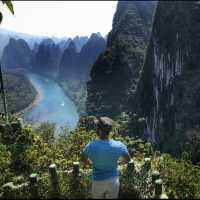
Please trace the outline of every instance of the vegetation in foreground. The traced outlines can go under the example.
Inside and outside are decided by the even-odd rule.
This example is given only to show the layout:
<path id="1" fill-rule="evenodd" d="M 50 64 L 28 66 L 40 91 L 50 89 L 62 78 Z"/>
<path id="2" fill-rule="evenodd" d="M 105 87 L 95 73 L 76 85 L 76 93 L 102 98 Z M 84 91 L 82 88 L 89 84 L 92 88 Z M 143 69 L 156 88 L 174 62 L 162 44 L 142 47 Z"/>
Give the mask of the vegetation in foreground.
<path id="1" fill-rule="evenodd" d="M 15 184 L 20 184 L 29 181 L 29 174 L 36 173 L 40 176 L 39 183 L 39 198 L 49 198 L 53 197 L 48 172 L 49 165 L 55 163 L 59 171 L 65 171 L 71 169 L 74 161 L 79 161 L 82 150 L 88 142 L 96 137 L 92 122 L 95 117 L 82 117 L 76 130 L 70 133 L 67 128 L 64 128 L 62 135 L 55 139 L 53 134 L 54 130 L 54 126 L 47 123 L 41 124 L 40 127 L 34 128 L 27 125 L 22 125 L 19 120 L 12 117 L 10 125 L 5 124 L 2 116 L 0 123 L 0 195 L 4 184 L 11 181 Z M 151 167 L 150 171 L 159 170 L 164 184 L 166 194 L 171 198 L 200 198 L 200 169 L 198 166 L 192 165 L 191 161 L 187 160 L 187 153 L 183 154 L 183 158 L 179 159 L 175 159 L 168 154 L 162 154 L 154 149 L 150 143 L 146 143 L 140 139 L 121 136 L 118 132 L 123 132 L 123 118 L 115 122 L 112 135 L 116 140 L 120 140 L 127 144 L 129 150 L 132 158 L 134 160 L 135 168 L 138 169 L 142 166 L 146 157 L 151 158 Z M 125 166 L 121 170 L 121 182 L 120 197 L 137 198 L 144 198 L 151 197 L 152 191 L 152 186 L 147 175 L 144 181 L 144 174 L 139 174 L 136 176 L 130 177 L 125 174 Z M 72 187 L 73 182 L 72 177 L 63 174 L 59 174 L 60 193 L 62 198 L 90 198 L 90 184 L 91 172 L 88 168 L 88 173 L 80 177 L 79 186 Z M 10 193 L 8 197 L 21 198 L 29 198 L 31 194 L 27 191 Z"/>

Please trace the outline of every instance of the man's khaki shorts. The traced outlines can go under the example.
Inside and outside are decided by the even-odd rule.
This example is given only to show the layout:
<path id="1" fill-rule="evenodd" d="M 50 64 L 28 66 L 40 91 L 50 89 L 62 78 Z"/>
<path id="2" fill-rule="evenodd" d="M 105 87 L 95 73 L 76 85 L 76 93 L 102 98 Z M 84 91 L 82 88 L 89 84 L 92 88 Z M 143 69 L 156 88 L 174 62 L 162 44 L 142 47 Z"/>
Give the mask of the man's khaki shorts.
<path id="1" fill-rule="evenodd" d="M 95 199 L 116 199 L 118 198 L 120 182 L 119 184 L 119 176 L 107 179 L 100 181 L 94 181 L 93 179 L 92 186 L 92 198 Z"/>

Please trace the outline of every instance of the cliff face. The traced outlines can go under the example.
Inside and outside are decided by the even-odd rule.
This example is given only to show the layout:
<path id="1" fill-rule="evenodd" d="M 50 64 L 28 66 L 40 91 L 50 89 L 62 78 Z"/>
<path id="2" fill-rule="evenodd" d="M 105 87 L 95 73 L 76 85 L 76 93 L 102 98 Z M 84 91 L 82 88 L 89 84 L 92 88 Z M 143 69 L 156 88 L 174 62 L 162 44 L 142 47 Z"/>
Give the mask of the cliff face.
<path id="1" fill-rule="evenodd" d="M 79 36 L 81 37 L 77 36 L 73 38 L 73 40 L 76 46 L 78 52 L 80 52 L 83 46 L 88 42 L 89 38 L 86 36 Z"/>
<path id="2" fill-rule="evenodd" d="M 9 69 L 22 68 L 30 69 L 31 67 L 32 52 L 28 45 L 24 40 L 20 39 L 17 40 L 12 38 L 9 41 L 9 43 L 7 45 L 4 49 L 2 57 L 2 64 L 3 68 Z"/>
<path id="3" fill-rule="evenodd" d="M 63 53 L 66 48 L 68 47 L 72 40 L 73 39 L 69 39 L 65 40 L 61 40 L 58 44 L 60 48 L 62 53 Z"/>
<path id="4" fill-rule="evenodd" d="M 23 39 L 28 45 L 32 50 L 34 46 L 34 43 L 40 43 L 44 38 L 45 37 L 36 36 L 23 33 L 16 32 L 12 31 L 9 31 L 0 27 L 0 59 L 3 53 L 4 49 L 9 42 L 10 39 L 12 38 L 17 40 L 19 39 Z"/>
<path id="5" fill-rule="evenodd" d="M 35 72 L 47 74 L 53 77 L 55 77 L 58 75 L 60 59 L 61 59 L 61 51 L 59 45 L 56 45 L 52 40 L 48 39 L 39 44 L 37 52 L 35 54 L 32 63 L 33 61 L 33 69 Z"/>
<path id="6" fill-rule="evenodd" d="M 83 78 L 86 80 L 89 80 L 90 78 L 90 72 L 92 67 L 94 63 L 102 52 L 104 51 L 106 47 L 106 43 L 105 39 L 101 36 L 97 34 L 93 33 L 86 44 L 83 46 L 80 52 L 79 57 L 79 65 L 83 67 L 82 68 L 80 71 L 81 74 L 83 74 Z"/>
<path id="7" fill-rule="evenodd" d="M 60 65 L 59 76 L 62 79 L 64 79 L 68 77 L 73 78 L 75 78 L 78 74 L 77 67 L 78 69 L 77 62 L 78 56 L 77 49 L 74 42 L 72 40 L 67 48 L 65 49 L 61 59 Z"/>
<path id="8" fill-rule="evenodd" d="M 86 44 L 84 44 L 80 52 L 80 43 L 78 49 L 77 46 L 78 37 L 71 42 L 68 48 L 64 51 L 60 64 L 59 80 L 62 86 L 75 103 L 77 107 L 78 111 L 81 115 L 85 115 L 86 114 L 86 110 L 85 105 L 87 94 L 86 82 L 90 79 L 89 75 L 92 66 L 101 52 L 105 49 L 106 43 L 104 38 L 98 34 L 92 34 Z M 83 41 L 84 37 L 79 37 L 79 41 Z"/>
<path id="9" fill-rule="evenodd" d="M 138 89 L 140 96 L 140 103 L 141 113 L 146 116 L 147 128 L 146 132 L 150 140 L 158 144 L 159 148 L 164 151 L 172 151 L 177 153 L 180 151 L 181 143 L 186 136 L 186 132 L 191 130 L 200 126 L 200 108 L 199 104 L 200 100 L 200 67 L 200 39 L 199 35 L 200 31 L 200 5 L 198 1 L 168 1 L 166 2 L 159 2 L 156 11 L 151 40 L 149 46 L 143 71 L 141 80 Z"/>
<path id="10" fill-rule="evenodd" d="M 66 79 L 66 80 L 70 78 L 79 79 L 83 80 L 84 82 L 89 79 L 89 73 L 93 64 L 96 60 L 99 55 L 105 48 L 106 43 L 104 39 L 96 34 L 92 34 L 88 41 L 87 42 L 82 48 L 80 52 L 76 45 L 75 41 L 72 41 L 69 46 L 65 50 L 62 57 L 60 64 L 60 76 L 62 79 Z"/>
<path id="11" fill-rule="evenodd" d="M 134 96 L 139 78 L 139 73 L 143 64 L 145 48 L 147 44 L 150 34 L 154 5 L 152 2 L 138 1 L 119 1 L 113 21 L 113 26 L 112 30 L 109 34 L 107 44 L 107 49 L 99 58 L 94 65 L 91 72 L 91 81 L 88 82 L 87 87 L 88 92 L 87 105 L 87 110 L 88 114 L 97 115 L 104 115 L 114 117 L 120 114 L 121 112 L 129 109 L 129 98 Z"/>

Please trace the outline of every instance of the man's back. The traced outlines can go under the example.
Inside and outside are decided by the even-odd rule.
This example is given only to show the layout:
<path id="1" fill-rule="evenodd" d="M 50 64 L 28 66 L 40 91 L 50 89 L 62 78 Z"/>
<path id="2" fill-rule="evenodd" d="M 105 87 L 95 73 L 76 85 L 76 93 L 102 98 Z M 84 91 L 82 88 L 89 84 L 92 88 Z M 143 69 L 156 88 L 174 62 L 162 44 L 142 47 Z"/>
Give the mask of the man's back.
<path id="1" fill-rule="evenodd" d="M 118 141 L 112 140 L 113 139 L 104 140 L 98 139 L 100 140 L 95 140 L 89 143 L 86 147 L 84 152 L 92 162 L 93 166 L 93 179 L 96 180 L 102 180 L 118 176 L 118 170 L 117 170 L 119 158 L 125 154 L 129 154 L 125 145 Z"/>
<path id="2" fill-rule="evenodd" d="M 86 165 L 90 165 L 92 160 L 93 171 L 92 190 L 92 197 L 96 199 L 108 198 L 114 199 L 118 198 L 119 190 L 120 182 L 119 184 L 118 161 L 121 156 L 123 158 L 119 162 L 120 165 L 127 164 L 130 160 L 130 156 L 126 146 L 120 142 L 109 138 L 109 134 L 112 130 L 112 126 L 113 120 L 107 117 L 101 117 L 93 121 L 96 126 L 97 135 L 99 136 L 99 140 L 94 140 L 87 144 L 85 148 L 81 158 L 82 162 Z"/>

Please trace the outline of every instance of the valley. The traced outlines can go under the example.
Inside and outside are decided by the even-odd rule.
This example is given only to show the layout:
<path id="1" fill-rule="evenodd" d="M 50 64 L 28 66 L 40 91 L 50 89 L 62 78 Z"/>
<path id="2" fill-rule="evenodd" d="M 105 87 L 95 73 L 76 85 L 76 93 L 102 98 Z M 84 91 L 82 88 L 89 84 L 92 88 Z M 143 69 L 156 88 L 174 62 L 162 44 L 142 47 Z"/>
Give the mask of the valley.
<path id="1" fill-rule="evenodd" d="M 40 192 L 36 194 L 41 198 L 57 197 L 62 198 L 91 198 L 90 190 L 92 166 L 84 166 L 81 158 L 85 147 L 89 142 L 98 139 L 106 130 L 98 128 L 94 120 L 107 116 L 113 119 L 112 128 L 109 137 L 102 139 L 109 142 L 111 138 L 117 141 L 122 141 L 127 147 L 131 160 L 124 165 L 120 167 L 120 198 L 153 199 L 164 199 L 168 198 L 177 199 L 200 198 L 200 133 L 200 30 L 200 1 L 118 1 L 115 13 L 113 17 L 111 30 L 103 37 L 100 32 L 94 32 L 87 36 L 77 35 L 73 37 L 38 37 L 31 35 L 6 31 L 0 32 L 0 61 L 2 65 L 9 116 L 9 124 L 5 120 L 5 116 L 0 113 L 0 197 L 30 198 L 36 186 L 28 183 L 30 177 L 40 177 L 35 179 Z M 95 21 L 99 27 L 105 24 L 101 15 L 101 23 Z M 10 182 L 16 184 L 19 188 L 9 186 Z M 3 113 L 2 102 L 0 99 L 0 112 Z M 21 192 L 21 183 L 26 185 Z M 69 27 L 62 24 L 65 30 Z M 92 153 L 99 152 L 95 148 Z M 7 192 L 8 187 L 11 192 Z"/>

